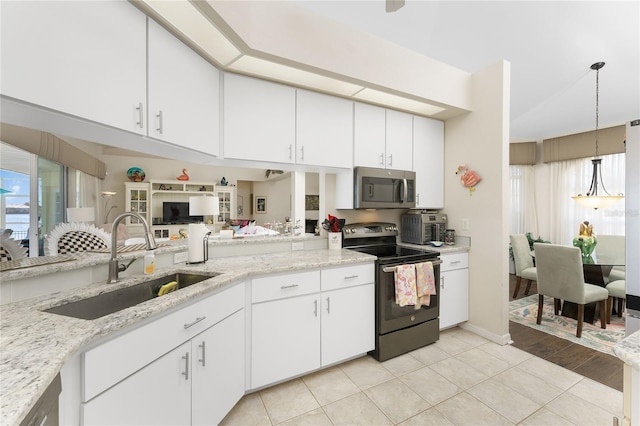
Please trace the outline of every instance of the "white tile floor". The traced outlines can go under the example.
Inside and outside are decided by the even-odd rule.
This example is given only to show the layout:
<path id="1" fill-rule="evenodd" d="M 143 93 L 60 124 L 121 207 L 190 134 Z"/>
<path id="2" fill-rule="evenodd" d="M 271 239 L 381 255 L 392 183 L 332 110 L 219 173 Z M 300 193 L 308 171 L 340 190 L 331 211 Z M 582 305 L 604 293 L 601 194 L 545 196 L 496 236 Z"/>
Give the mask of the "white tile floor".
<path id="1" fill-rule="evenodd" d="M 498 345 L 465 330 L 455 328 L 441 333 L 439 342 L 381 363 L 367 356 L 245 396 L 223 421 L 222 425 L 391 425 L 555 425 L 612 425 L 614 416 L 622 419 L 622 393 L 513 347 Z"/>

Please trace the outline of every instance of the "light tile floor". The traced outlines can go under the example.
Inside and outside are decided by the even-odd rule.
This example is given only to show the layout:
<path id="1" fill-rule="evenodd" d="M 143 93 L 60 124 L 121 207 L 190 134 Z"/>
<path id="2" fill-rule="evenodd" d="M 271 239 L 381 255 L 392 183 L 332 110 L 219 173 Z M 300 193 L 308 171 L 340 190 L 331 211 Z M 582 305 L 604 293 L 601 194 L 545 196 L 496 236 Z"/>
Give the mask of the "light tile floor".
<path id="1" fill-rule="evenodd" d="M 223 425 L 419 425 L 604 425 L 613 425 L 613 417 L 622 418 L 622 393 L 511 346 L 501 346 L 460 328 L 454 328 L 441 333 L 439 342 L 381 363 L 368 356 L 363 357 L 245 396 L 223 420 Z"/>

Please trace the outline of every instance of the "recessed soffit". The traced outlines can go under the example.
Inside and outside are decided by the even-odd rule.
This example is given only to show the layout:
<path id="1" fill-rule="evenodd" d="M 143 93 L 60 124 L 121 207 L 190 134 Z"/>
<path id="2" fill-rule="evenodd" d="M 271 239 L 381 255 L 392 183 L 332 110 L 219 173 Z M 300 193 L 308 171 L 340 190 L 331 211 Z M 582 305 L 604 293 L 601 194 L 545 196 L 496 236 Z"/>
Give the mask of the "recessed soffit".
<path id="1" fill-rule="evenodd" d="M 328 19 L 287 2 L 190 0 L 184 1 L 131 0 L 133 4 L 157 21 L 209 61 L 223 70 L 253 76 L 356 100 L 444 120 L 470 111 L 470 74 L 379 38 Z"/>

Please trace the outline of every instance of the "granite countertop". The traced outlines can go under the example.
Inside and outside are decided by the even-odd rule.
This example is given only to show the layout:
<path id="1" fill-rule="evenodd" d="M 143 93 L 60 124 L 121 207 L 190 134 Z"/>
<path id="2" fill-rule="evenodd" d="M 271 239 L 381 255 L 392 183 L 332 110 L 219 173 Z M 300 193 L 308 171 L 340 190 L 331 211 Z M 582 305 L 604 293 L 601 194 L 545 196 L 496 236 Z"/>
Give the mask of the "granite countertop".
<path id="1" fill-rule="evenodd" d="M 470 246 L 466 244 L 444 245 L 437 247 L 430 245 L 422 245 L 407 243 L 397 243 L 402 246 L 420 250 L 435 251 L 443 254 L 461 252 L 466 252 L 470 251 Z"/>
<path id="2" fill-rule="evenodd" d="M 175 268 L 165 269 L 151 275 L 131 277 L 114 284 L 99 283 L 86 287 L 56 293 L 0 306 L 0 375 L 2 382 L 0 393 L 0 424 L 5 425 L 19 424 L 60 370 L 66 361 L 88 344 L 104 336 L 201 297 L 251 276 L 360 263 L 375 260 L 373 256 L 349 250 L 318 249 L 242 256 L 219 257 L 199 265 L 179 265 Z M 174 272 L 217 272 L 222 274 L 172 293 L 168 296 L 157 298 L 94 320 L 85 320 L 40 312 L 51 307 L 133 285 Z M 68 267 L 70 261 L 60 264 L 44 265 L 33 269 L 40 269 L 39 274 L 46 273 L 59 267 Z M 104 256 L 107 262 L 109 254 L 80 257 L 79 262 L 86 265 L 97 262 L 94 258 Z M 3 272 L 3 279 L 9 272 L 29 271 L 28 269 Z"/>
<path id="3" fill-rule="evenodd" d="M 57 256 L 49 256 L 48 259 L 54 259 L 59 257 L 60 261 L 24 268 L 6 270 L 2 271 L 2 279 L 9 281 L 44 275 L 57 272 L 83 268 L 108 263 L 111 257 L 110 253 L 98 252 L 83 252 Z M 216 237 L 209 238 L 209 245 L 210 249 L 217 247 L 268 244 L 283 242 L 301 242 L 327 238 L 308 234 L 299 235 L 255 236 L 241 236 L 227 239 Z M 187 250 L 187 239 L 164 241 L 158 243 L 158 248 L 153 252 L 157 255 L 165 253 L 175 253 Z M 145 256 L 146 250 L 139 251 L 120 253 L 117 259 L 124 261 Z"/>
<path id="4" fill-rule="evenodd" d="M 634 369 L 640 370 L 640 331 L 636 331 L 636 332 L 625 338 L 616 344 L 613 349 L 616 356 Z"/>

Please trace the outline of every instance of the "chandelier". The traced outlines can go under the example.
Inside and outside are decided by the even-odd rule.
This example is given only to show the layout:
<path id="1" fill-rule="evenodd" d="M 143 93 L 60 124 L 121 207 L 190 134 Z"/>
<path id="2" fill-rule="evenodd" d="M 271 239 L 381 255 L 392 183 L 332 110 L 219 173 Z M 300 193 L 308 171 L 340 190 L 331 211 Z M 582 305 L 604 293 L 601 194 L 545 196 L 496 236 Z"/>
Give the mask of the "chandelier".
<path id="1" fill-rule="evenodd" d="M 596 110 L 595 147 L 595 156 L 592 160 L 593 169 L 591 181 L 589 189 L 586 195 L 581 194 L 571 197 L 583 207 L 598 209 L 599 208 L 607 208 L 623 198 L 623 194 L 614 195 L 610 195 L 606 190 L 603 183 L 601 183 L 602 179 L 600 168 L 602 159 L 598 157 L 599 139 L 598 140 L 599 121 L 599 70 L 604 67 L 605 62 L 598 62 L 593 64 L 590 68 L 596 71 Z M 599 186 L 601 186 L 602 191 L 599 192 Z"/>

